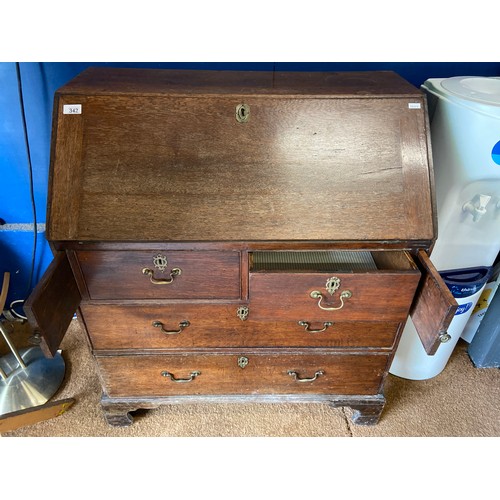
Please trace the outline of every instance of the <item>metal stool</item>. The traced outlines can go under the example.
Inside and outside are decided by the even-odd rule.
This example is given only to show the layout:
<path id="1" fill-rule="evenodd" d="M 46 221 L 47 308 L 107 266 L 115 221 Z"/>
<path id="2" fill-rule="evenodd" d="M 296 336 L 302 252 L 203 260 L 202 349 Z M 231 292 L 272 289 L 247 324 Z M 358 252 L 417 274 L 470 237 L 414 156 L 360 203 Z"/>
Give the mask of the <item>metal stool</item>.
<path id="1" fill-rule="evenodd" d="M 0 295 L 0 332 L 12 353 L 0 357 L 0 416 L 9 413 L 45 404 L 58 390 L 64 378 L 65 372 L 65 364 L 60 351 L 52 358 L 46 358 L 38 345 L 17 350 L 12 341 L 8 329 L 8 324 L 3 317 L 3 313 L 10 281 L 10 273 L 6 272 L 3 278 L 3 283 Z"/>

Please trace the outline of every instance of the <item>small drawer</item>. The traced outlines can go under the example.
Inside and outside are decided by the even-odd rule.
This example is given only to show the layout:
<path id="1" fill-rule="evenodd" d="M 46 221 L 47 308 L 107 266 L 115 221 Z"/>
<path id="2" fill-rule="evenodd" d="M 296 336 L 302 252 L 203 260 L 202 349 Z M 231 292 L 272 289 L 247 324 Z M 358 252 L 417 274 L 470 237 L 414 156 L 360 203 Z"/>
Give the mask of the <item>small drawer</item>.
<path id="1" fill-rule="evenodd" d="M 105 391 L 111 397 L 154 397 L 188 395 L 281 394 L 320 394 L 369 395 L 378 393 L 390 357 L 386 354 L 337 354 L 333 355 L 265 354 L 254 354 L 243 352 L 239 354 L 172 355 L 110 356 L 96 356 Z"/>
<path id="2" fill-rule="evenodd" d="M 313 321 L 379 321 L 400 322 L 405 321 L 420 277 L 420 273 L 408 253 L 396 252 L 263 252 L 264 256 L 253 255 L 249 284 L 249 293 L 251 308 L 251 318 L 258 320 L 288 320 L 299 317 Z M 275 254 L 285 254 L 280 260 Z"/>
<path id="3" fill-rule="evenodd" d="M 275 322 L 243 320 L 238 316 L 239 306 L 232 304 L 213 305 L 203 304 L 177 304 L 140 306 L 130 305 L 103 305 L 91 303 L 81 305 L 81 310 L 94 350 L 119 350 L 123 349 L 136 350 L 161 349 L 169 350 L 199 348 L 250 347 L 285 347 L 392 348 L 400 323 L 378 322 L 355 322 L 333 323 L 310 322 L 303 319 L 287 322 Z"/>
<path id="4" fill-rule="evenodd" d="M 233 304 L 196 304 L 182 303 L 140 306 L 132 305 L 106 305 L 87 303 L 80 307 L 94 350 L 130 349 L 135 350 L 160 349 L 180 349 L 237 346 L 245 339 L 244 326 L 246 322 L 241 320 L 237 314 L 239 305 Z"/>
<path id="5" fill-rule="evenodd" d="M 82 251 L 76 252 L 78 261 L 81 268 L 90 298 L 94 300 L 107 299 L 237 299 L 241 296 L 240 275 L 240 253 L 235 251 L 129 251 Z"/>

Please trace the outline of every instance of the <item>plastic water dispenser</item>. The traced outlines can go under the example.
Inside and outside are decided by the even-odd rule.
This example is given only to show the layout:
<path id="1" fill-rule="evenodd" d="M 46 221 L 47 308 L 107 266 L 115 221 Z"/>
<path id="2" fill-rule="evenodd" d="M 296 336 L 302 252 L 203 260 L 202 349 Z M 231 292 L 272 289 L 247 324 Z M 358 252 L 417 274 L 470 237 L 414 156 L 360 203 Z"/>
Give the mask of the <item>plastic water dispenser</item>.
<path id="1" fill-rule="evenodd" d="M 443 274 L 455 272 L 467 275 L 476 283 L 477 273 L 492 266 L 500 250 L 500 78 L 464 76 L 444 79 L 428 79 L 421 88 L 427 93 L 430 121 L 437 209 L 438 237 L 430 257 L 437 270 Z M 484 287 L 485 281 L 483 285 L 467 298 L 468 308 L 465 312 L 460 301 L 465 297 L 456 297 L 459 307 L 448 332 L 451 338 L 448 342 L 441 344 L 434 356 L 426 355 L 410 317 L 404 330 L 390 370 L 393 375 L 416 380 L 434 377 L 443 370 Z"/>
<path id="2" fill-rule="evenodd" d="M 441 276 L 459 305 L 454 317 L 448 329 L 444 343 L 440 345 L 436 353 L 432 356 L 427 355 L 414 328 L 412 321 L 408 321 L 399 344 L 398 349 L 391 368 L 391 373 L 406 378 L 417 380 L 429 379 L 441 373 L 445 367 L 453 351 L 485 285 L 491 275 L 492 267 L 482 267 L 439 272 Z"/>

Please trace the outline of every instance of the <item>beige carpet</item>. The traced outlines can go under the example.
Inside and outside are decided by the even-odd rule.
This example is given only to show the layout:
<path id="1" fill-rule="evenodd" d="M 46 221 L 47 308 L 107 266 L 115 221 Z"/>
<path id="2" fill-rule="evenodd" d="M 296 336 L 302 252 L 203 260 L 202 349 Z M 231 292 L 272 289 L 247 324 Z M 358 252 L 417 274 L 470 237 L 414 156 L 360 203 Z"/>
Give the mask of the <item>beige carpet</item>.
<path id="1" fill-rule="evenodd" d="M 100 384 L 88 346 L 79 325 L 74 320 L 62 344 L 63 356 L 66 361 L 66 378 L 60 391 L 51 399 L 76 398 L 75 404 L 61 416 L 7 433 L 1 437 L 160 437 L 225 437 L 336 437 L 387 436 L 396 437 L 427 436 L 500 437 L 500 369 L 475 369 L 466 353 L 467 343 L 460 341 L 444 372 L 429 381 L 409 381 L 389 375 L 385 390 L 387 401 L 380 423 L 375 426 L 357 426 L 350 422 L 351 409 L 333 409 L 325 404 L 203 404 L 171 405 L 148 411 L 140 411 L 131 427 L 114 428 L 107 425 L 100 408 Z"/>

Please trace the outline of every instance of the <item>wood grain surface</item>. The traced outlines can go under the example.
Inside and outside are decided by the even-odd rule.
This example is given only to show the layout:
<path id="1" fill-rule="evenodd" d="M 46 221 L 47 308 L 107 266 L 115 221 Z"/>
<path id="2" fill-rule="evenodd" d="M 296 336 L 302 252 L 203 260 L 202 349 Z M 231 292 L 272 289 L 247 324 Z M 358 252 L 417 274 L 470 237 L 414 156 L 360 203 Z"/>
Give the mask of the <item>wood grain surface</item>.
<path id="1" fill-rule="evenodd" d="M 43 405 L 29 408 L 1 415 L 0 418 L 0 433 L 4 433 L 10 431 L 35 424 L 46 420 L 60 416 L 68 410 L 76 400 L 72 398 L 66 398 L 66 399 L 49 402 Z"/>
<path id="2" fill-rule="evenodd" d="M 236 316 L 237 305 L 193 304 L 138 305 L 108 305 L 82 304 L 81 308 L 84 319 L 94 350 L 146 350 L 150 349 L 175 350 L 208 348 L 243 347 L 270 347 L 279 348 L 286 347 L 391 348 L 400 324 L 371 321 L 367 322 L 351 322 L 335 323 L 319 334 L 305 331 L 305 327 L 297 323 L 302 320 L 307 321 L 290 310 L 289 321 L 273 321 L 260 322 L 249 320 L 243 321 Z M 189 321 L 189 325 L 178 334 L 165 334 L 152 323 L 161 322 L 167 331 L 178 331 L 181 321 Z M 318 330 L 324 327 L 323 322 L 310 322 L 309 330 Z"/>
<path id="3" fill-rule="evenodd" d="M 106 394 L 111 397 L 155 396 L 197 394 L 292 394 L 296 393 L 341 394 L 377 394 L 388 359 L 386 354 L 363 355 L 349 354 L 328 355 L 252 354 L 241 352 L 241 354 L 225 355 L 221 353 L 208 355 L 122 356 L 96 356 Z M 193 371 L 201 373 L 190 382 L 177 383 L 161 375 L 164 370 L 173 374 L 175 378 L 188 379 Z M 300 378 L 312 378 L 317 371 L 325 371 L 313 382 L 297 382 L 286 372 L 290 370 L 297 371 Z M 248 365 L 244 368 L 240 368 L 237 361 L 240 356 L 248 357 Z"/>
<path id="4" fill-rule="evenodd" d="M 178 96 L 202 94 L 262 94 L 274 96 L 286 95 L 315 97 L 320 96 L 368 96 L 391 97 L 395 96 L 420 97 L 423 93 L 397 74 L 391 71 L 353 72 L 284 72 L 256 71 L 170 70 L 90 67 L 58 90 L 58 94 L 87 95 L 129 94 L 150 95 L 162 95 L 166 93 Z"/>
<path id="5" fill-rule="evenodd" d="M 47 236 L 54 249 L 61 250 L 27 305 L 27 314 L 45 337 L 45 351 L 54 353 L 81 298 L 79 318 L 88 333 L 104 390 L 103 409 L 111 425 L 132 423 L 127 409 L 145 407 L 180 398 L 303 398 L 308 401 L 331 399 L 332 404 L 353 404 L 359 423 L 375 423 L 383 407 L 382 386 L 402 325 L 406 320 L 421 273 L 408 253 L 399 250 L 429 249 L 436 238 L 435 206 L 426 101 L 424 94 L 393 72 L 320 73 L 184 71 L 90 68 L 56 92 L 54 103 L 47 223 Z M 332 274 L 321 269 L 293 269 L 289 272 L 251 269 L 251 252 L 261 250 L 332 250 L 372 249 L 377 271 L 339 272 L 341 288 L 330 297 L 325 286 Z M 440 313 L 437 294 L 421 291 L 425 327 L 431 323 L 426 316 Z M 353 294 L 338 311 L 323 311 L 309 293 L 319 290 L 324 307 L 340 306 L 339 293 L 347 288 Z M 82 104 L 82 114 L 63 114 L 64 104 Z M 182 269 L 170 284 L 154 284 L 155 279 L 169 279 L 172 268 Z M 235 313 L 238 306 L 249 306 L 248 320 L 242 322 Z M 169 260 L 164 270 L 155 266 L 154 257 L 160 253 Z M 238 107 L 244 103 L 248 120 L 239 120 Z M 307 332 L 302 321 L 315 331 L 332 322 L 324 332 Z M 144 268 L 152 269 L 153 278 L 142 273 Z M 442 285 L 434 274 L 430 284 Z M 244 368 L 237 361 L 247 357 Z"/>
<path id="6" fill-rule="evenodd" d="M 413 322 L 427 354 L 431 355 L 435 354 L 441 344 L 440 335 L 446 332 L 453 318 L 458 307 L 458 304 L 447 286 L 442 279 L 428 256 L 423 250 L 417 253 L 419 263 L 422 269 L 422 280 L 417 291 L 415 301 L 412 306 L 411 315 Z"/>
<path id="7" fill-rule="evenodd" d="M 55 256 L 42 278 L 25 303 L 24 310 L 29 321 L 35 331 L 41 334 L 42 341 L 40 346 L 45 355 L 52 357 L 56 353 L 81 300 L 81 296 L 69 262 L 66 253 L 60 251 Z"/>
<path id="8" fill-rule="evenodd" d="M 272 97 L 255 92 L 236 96 L 210 93 L 184 97 L 165 92 L 161 95 L 138 94 L 90 95 L 85 98 L 82 115 L 58 115 L 57 140 L 60 144 L 53 159 L 52 198 L 49 214 L 49 236 L 54 240 L 115 241 L 172 241 L 367 240 L 376 241 L 433 240 L 434 232 L 427 149 L 427 135 L 423 97 L 417 92 L 410 100 L 418 109 L 409 108 L 409 97 L 379 98 L 357 97 L 363 86 L 354 87 L 349 99 L 342 91 L 338 96 L 333 87 L 338 76 L 332 76 L 332 96 L 322 98 Z M 242 101 L 250 107 L 250 121 L 238 124 L 234 110 Z M 307 79 L 297 77 L 287 83 L 299 92 Z M 65 94 L 57 105 L 77 101 L 81 96 Z"/>
<path id="9" fill-rule="evenodd" d="M 239 299 L 241 295 L 240 276 L 240 252 L 198 252 L 183 251 L 163 252 L 161 249 L 157 251 L 119 251 L 115 252 L 81 251 L 76 253 L 84 278 L 91 299 Z M 181 269 L 181 274 L 174 277 L 173 282 L 169 284 L 153 284 L 148 276 L 141 271 L 146 268 L 154 270 L 153 279 L 170 279 L 170 274 L 173 268 Z M 159 254 L 166 257 L 168 264 L 163 272 L 154 265 L 153 258 Z"/>
<path id="10" fill-rule="evenodd" d="M 341 281 L 340 288 L 331 296 L 326 289 L 326 282 L 333 274 L 319 273 L 250 273 L 249 295 L 252 306 L 250 318 L 261 320 L 288 320 L 292 311 L 294 315 L 316 321 L 404 321 L 408 313 L 420 276 L 418 272 L 399 273 L 389 272 L 371 273 L 335 274 Z M 321 305 L 327 307 L 341 307 L 339 295 L 344 290 L 352 291 L 352 297 L 344 300 L 344 305 L 340 310 L 328 311 L 322 310 L 318 305 L 319 299 L 310 297 L 311 291 L 320 291 L 323 297 Z"/>

